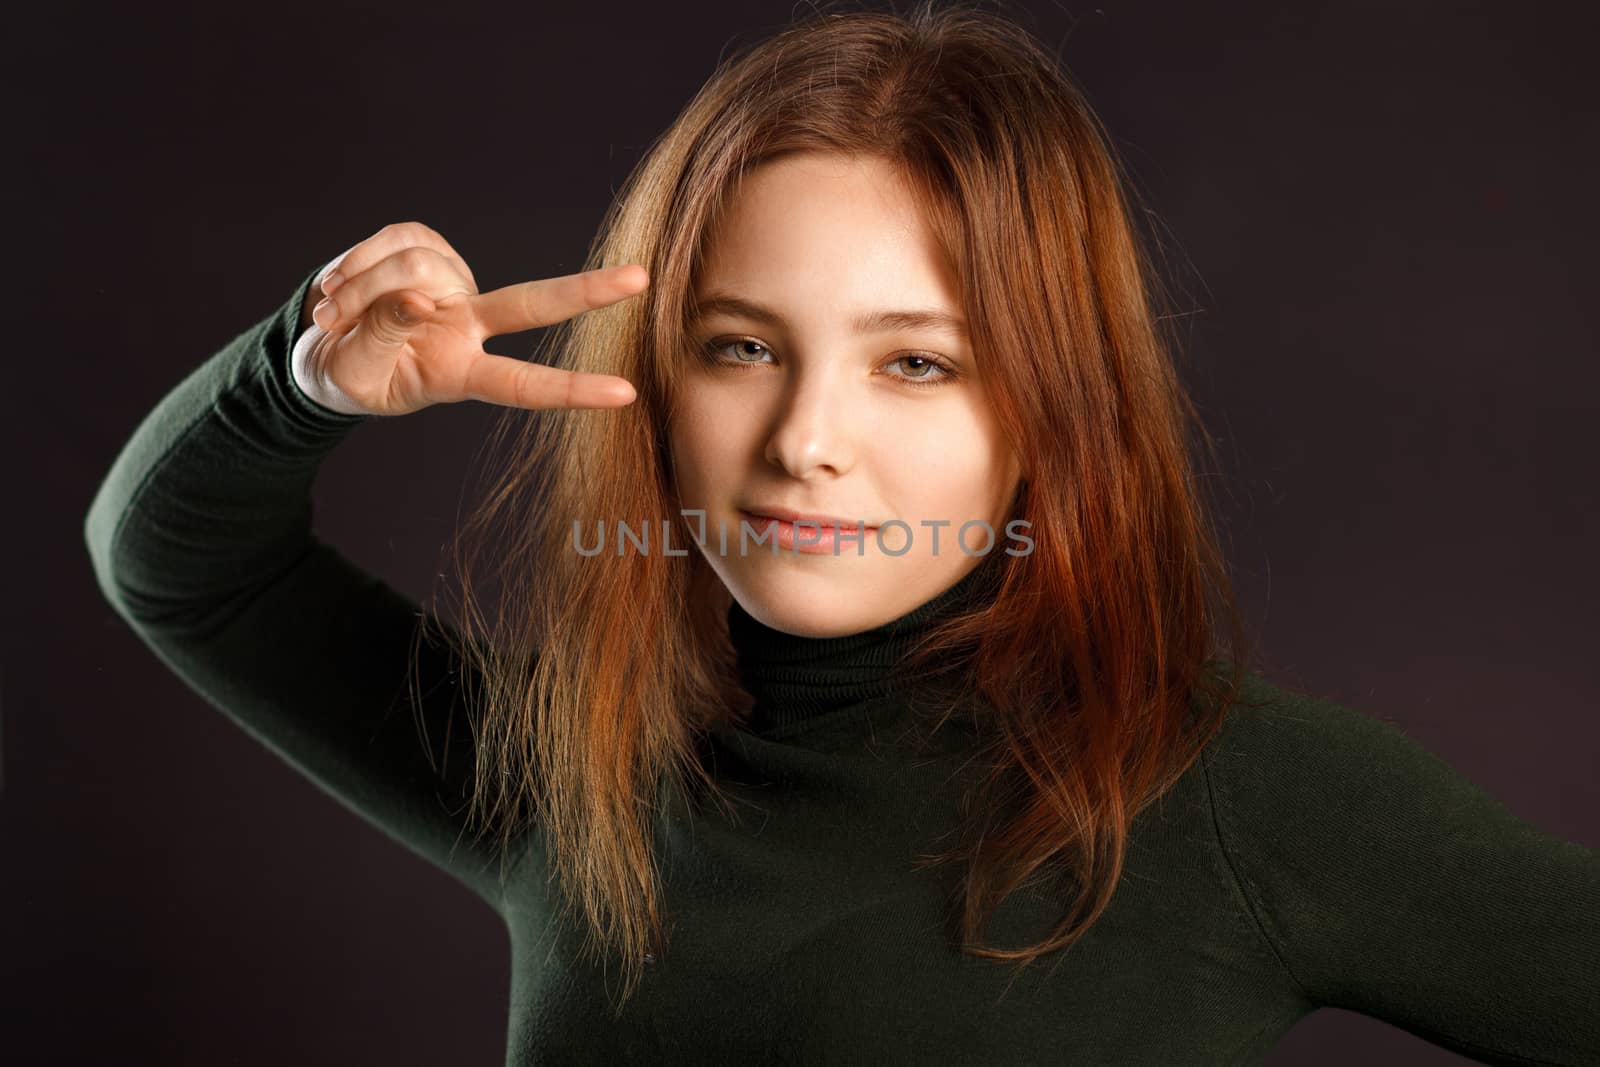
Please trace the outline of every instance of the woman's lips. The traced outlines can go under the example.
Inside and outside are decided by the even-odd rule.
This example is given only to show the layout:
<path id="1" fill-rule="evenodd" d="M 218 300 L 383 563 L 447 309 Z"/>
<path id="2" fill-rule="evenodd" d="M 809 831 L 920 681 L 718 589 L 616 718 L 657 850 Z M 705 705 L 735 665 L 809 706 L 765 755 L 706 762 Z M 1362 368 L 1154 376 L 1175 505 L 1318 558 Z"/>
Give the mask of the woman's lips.
<path id="1" fill-rule="evenodd" d="M 768 519 L 775 519 L 790 523 L 807 522 L 822 526 L 829 526 L 846 529 L 854 529 L 863 525 L 868 529 L 877 529 L 876 524 L 863 524 L 860 520 L 820 513 L 807 513 L 777 506 L 759 506 L 752 508 L 740 508 L 741 513 L 749 518 Z"/>
<path id="2" fill-rule="evenodd" d="M 863 555 L 869 534 L 879 528 L 874 525 L 864 525 L 859 521 L 830 516 L 804 514 L 787 509 L 770 509 L 778 514 L 751 511 L 740 508 L 741 519 L 748 522 L 756 533 L 766 535 L 769 531 L 779 550 L 816 554 L 842 554 L 854 545 L 858 553 Z M 842 532 L 846 533 L 845 544 L 836 550 Z"/>

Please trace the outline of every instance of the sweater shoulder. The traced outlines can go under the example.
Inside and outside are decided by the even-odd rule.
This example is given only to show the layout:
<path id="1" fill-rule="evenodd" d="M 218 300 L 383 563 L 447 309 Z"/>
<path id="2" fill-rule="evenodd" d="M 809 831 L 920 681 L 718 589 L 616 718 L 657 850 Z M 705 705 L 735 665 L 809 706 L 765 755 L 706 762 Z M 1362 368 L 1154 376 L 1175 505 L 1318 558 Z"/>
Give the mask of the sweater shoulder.
<path id="1" fill-rule="evenodd" d="M 1404 869 L 1411 857 L 1454 835 L 1480 835 L 1490 827 L 1509 835 L 1522 829 L 1500 801 L 1408 734 L 1400 725 L 1371 712 L 1269 680 L 1251 672 L 1200 759 L 1224 845 L 1234 850 L 1244 865 L 1305 863 L 1316 869 L 1335 855 L 1369 866 L 1371 875 Z"/>
<path id="2" fill-rule="evenodd" d="M 1221 727 L 1202 753 L 1213 788 L 1224 790 L 1238 813 L 1252 798 L 1269 809 L 1258 813 L 1265 816 L 1279 810 L 1286 793 L 1306 795 L 1355 785 L 1367 790 L 1384 787 L 1401 788 L 1418 776 L 1455 775 L 1442 760 L 1407 734 L 1400 725 L 1369 712 L 1271 680 L 1253 671 L 1245 676 L 1236 699 L 1227 709 Z"/>
<path id="3" fill-rule="evenodd" d="M 1490 1062 L 1600 1063 L 1600 991 L 1591 974 L 1600 950 L 1600 855 L 1580 843 L 1563 840 L 1511 812 L 1500 800 L 1386 719 L 1327 698 L 1313 696 L 1252 676 L 1201 756 L 1218 842 L 1264 936 L 1309 1000 L 1380 1017 L 1436 1043 Z"/>

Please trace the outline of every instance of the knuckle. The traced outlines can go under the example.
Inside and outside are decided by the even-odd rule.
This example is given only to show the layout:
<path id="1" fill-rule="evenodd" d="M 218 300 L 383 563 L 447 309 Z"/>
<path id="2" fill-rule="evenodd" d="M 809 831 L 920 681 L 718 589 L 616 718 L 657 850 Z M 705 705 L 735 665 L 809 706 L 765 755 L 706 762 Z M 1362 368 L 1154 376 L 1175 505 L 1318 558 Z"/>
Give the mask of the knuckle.
<path id="1" fill-rule="evenodd" d="M 518 291 L 517 296 L 518 311 L 523 321 L 530 322 L 538 321 L 540 301 L 536 286 L 530 285 L 525 285 Z"/>
<path id="2" fill-rule="evenodd" d="M 397 264 L 408 279 L 412 281 L 419 281 L 427 277 L 431 271 L 433 257 L 428 250 L 419 246 L 410 246 L 397 253 Z"/>
<path id="3" fill-rule="evenodd" d="M 419 221 L 411 220 L 404 223 L 405 235 L 410 242 L 421 245 L 431 246 L 444 243 L 442 238 L 434 229 Z"/>

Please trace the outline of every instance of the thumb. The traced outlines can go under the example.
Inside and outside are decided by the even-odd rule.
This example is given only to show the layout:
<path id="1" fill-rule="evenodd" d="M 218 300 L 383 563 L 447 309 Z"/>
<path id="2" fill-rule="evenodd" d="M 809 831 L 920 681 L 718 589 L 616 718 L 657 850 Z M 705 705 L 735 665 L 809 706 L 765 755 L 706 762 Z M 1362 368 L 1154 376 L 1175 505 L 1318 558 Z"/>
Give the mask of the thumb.
<path id="1" fill-rule="evenodd" d="M 376 344 L 386 347 L 397 346 L 406 342 L 415 329 L 430 318 L 436 309 L 434 302 L 424 293 L 410 289 L 396 291 L 380 297 L 369 311 L 370 335 Z"/>

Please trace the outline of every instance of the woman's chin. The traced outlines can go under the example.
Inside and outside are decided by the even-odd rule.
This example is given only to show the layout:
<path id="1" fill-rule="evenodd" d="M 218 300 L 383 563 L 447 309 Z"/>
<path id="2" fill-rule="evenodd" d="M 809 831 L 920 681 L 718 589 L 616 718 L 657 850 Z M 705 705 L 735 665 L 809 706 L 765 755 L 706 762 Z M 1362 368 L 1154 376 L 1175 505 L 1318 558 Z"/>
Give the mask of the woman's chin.
<path id="1" fill-rule="evenodd" d="M 849 560 L 826 558 L 827 566 L 818 566 L 814 556 L 808 566 L 804 557 L 798 567 L 786 559 L 726 559 L 713 564 L 732 595 L 749 615 L 765 625 L 796 636 L 817 637 L 843 636 L 872 629 L 910 611 L 939 592 L 937 580 L 924 589 L 931 576 L 923 566 L 913 580 L 906 559 Z"/>
<path id="2" fill-rule="evenodd" d="M 879 613 L 881 598 L 875 592 L 876 584 L 858 570 L 839 565 L 843 561 L 827 560 L 833 567 L 785 566 L 787 559 L 761 560 L 723 561 L 717 568 L 730 592 L 748 614 L 769 627 L 798 636 L 827 637 L 857 632 L 876 624 L 866 620 Z"/>

